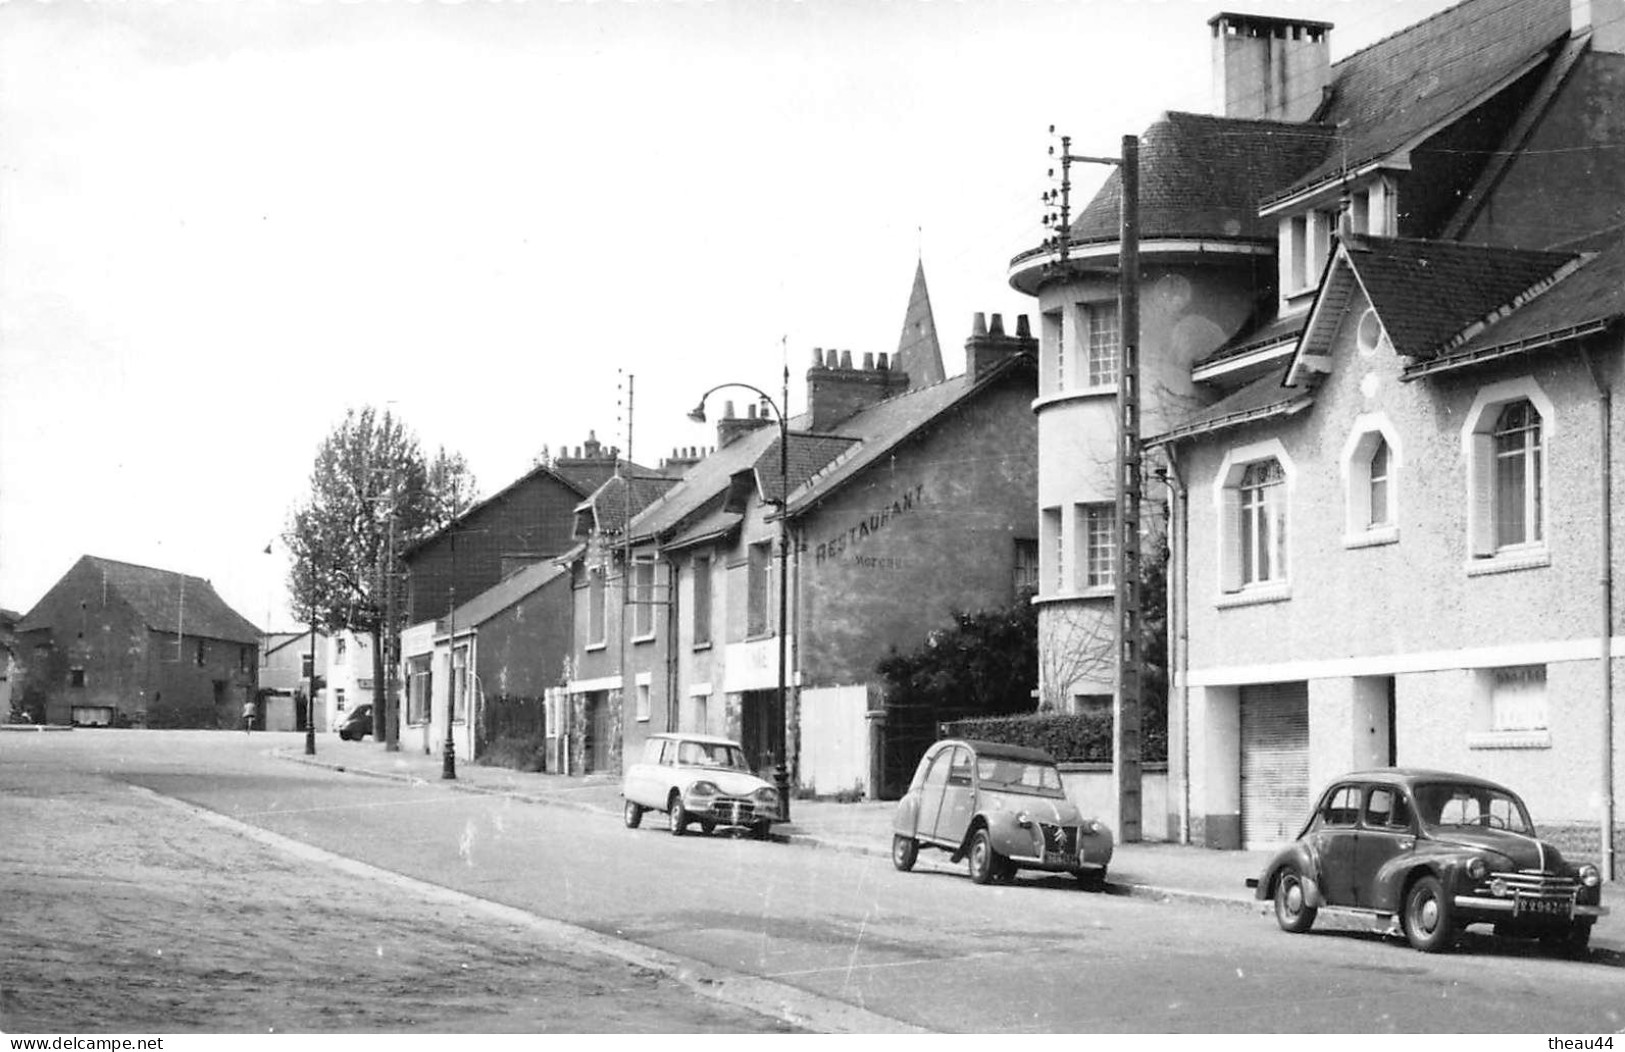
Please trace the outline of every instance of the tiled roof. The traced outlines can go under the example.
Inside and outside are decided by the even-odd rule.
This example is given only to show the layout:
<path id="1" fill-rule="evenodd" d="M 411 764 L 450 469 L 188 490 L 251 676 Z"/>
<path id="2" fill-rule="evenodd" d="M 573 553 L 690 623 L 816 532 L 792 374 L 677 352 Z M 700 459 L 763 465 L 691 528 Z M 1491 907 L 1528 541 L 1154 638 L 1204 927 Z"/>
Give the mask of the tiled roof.
<path id="1" fill-rule="evenodd" d="M 1332 66 L 1330 102 L 1319 116 L 1324 125 L 1342 130 L 1342 135 L 1301 178 L 1271 185 L 1280 188 L 1270 199 L 1286 197 L 1388 155 L 1455 116 L 1487 92 L 1534 61 L 1569 32 L 1569 0 L 1467 0 L 1350 55 Z"/>
<path id="2" fill-rule="evenodd" d="M 101 574 L 106 586 L 131 606 L 149 629 L 254 645 L 260 643 L 261 631 L 226 604 L 207 580 L 194 576 L 87 555 L 77 565 L 88 564 Z M 25 619 L 18 630 L 22 632 L 53 626 Z"/>
<path id="3" fill-rule="evenodd" d="M 550 582 L 568 574 L 567 568 L 552 562 L 543 562 L 529 565 L 514 573 L 455 609 L 453 616 L 456 626 L 463 628 L 476 627 L 517 603 Z"/>
<path id="4" fill-rule="evenodd" d="M 859 441 L 857 437 L 846 435 L 818 434 L 799 434 L 791 431 L 786 465 L 790 491 L 794 492 L 802 486 L 817 472 L 825 467 Z M 776 437 L 770 446 L 762 452 L 753 466 L 762 500 L 773 502 L 779 501 L 783 494 L 780 478 L 779 443 Z"/>
<path id="5" fill-rule="evenodd" d="M 1625 237 L 1620 237 L 1603 252 L 1584 261 L 1576 270 L 1559 280 L 1549 289 L 1485 328 L 1441 357 L 1474 359 L 1503 348 L 1516 348 L 1551 339 L 1578 329 L 1611 324 L 1625 316 Z"/>
<path id="6" fill-rule="evenodd" d="M 1277 225 L 1258 216 L 1262 196 L 1299 177 L 1324 157 L 1335 137 L 1335 129 L 1315 125 L 1239 119 L 1170 111 L 1144 131 L 1139 146 L 1141 238 L 1202 237 L 1275 241 Z M 1074 241 L 1116 241 L 1120 233 L 1120 176 L 1116 168 L 1070 228 Z"/>
<path id="7" fill-rule="evenodd" d="M 1432 357 L 1445 342 L 1550 277 L 1561 267 L 1575 259 L 1575 255 L 1411 239 L 1365 237 L 1348 239 L 1344 245 L 1349 260 L 1397 352 L 1414 359 Z"/>
<path id="8" fill-rule="evenodd" d="M 1261 419 L 1290 414 L 1307 407 L 1312 401 L 1312 392 L 1305 388 L 1283 386 L 1284 369 L 1275 369 L 1210 406 L 1191 415 L 1167 432 L 1146 438 L 1149 445 L 1193 435 L 1210 433 Z"/>
<path id="9" fill-rule="evenodd" d="M 597 530 L 602 534 L 620 535 L 629 517 L 634 518 L 677 484 L 678 480 L 666 475 L 647 474 L 632 476 L 613 476 L 601 485 L 582 505 L 592 507 Z"/>

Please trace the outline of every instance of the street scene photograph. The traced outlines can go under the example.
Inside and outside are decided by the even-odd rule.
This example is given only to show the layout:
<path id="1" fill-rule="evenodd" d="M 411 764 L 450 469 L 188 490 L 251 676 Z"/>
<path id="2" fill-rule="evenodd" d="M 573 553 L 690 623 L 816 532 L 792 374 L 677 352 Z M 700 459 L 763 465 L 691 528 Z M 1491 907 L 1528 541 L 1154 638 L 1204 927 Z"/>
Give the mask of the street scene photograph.
<path id="1" fill-rule="evenodd" d="M 1604 1052 L 1625 1039 L 1625 715 L 1625 0 L 530 0 L 65 0 L 0 2 L 0 1035 L 8 1050 L 168 1050 L 253 1042 L 699 1040 L 1093 1034 L 1115 1043 L 1280 1034 Z"/>

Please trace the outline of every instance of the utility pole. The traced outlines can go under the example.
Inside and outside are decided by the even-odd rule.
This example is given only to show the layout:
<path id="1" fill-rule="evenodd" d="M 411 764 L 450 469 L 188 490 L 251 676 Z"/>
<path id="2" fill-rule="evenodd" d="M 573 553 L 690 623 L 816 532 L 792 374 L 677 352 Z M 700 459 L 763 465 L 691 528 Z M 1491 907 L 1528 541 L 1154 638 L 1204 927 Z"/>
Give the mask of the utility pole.
<path id="1" fill-rule="evenodd" d="M 1119 808 L 1119 838 L 1124 842 L 1139 842 L 1142 832 L 1142 684 L 1143 656 L 1141 534 L 1142 461 L 1140 438 L 1138 141 L 1136 136 L 1123 136 L 1120 168 L 1119 312 L 1120 338 L 1118 393 L 1116 527 L 1115 601 L 1118 645 L 1118 686 L 1114 710 L 1113 761 Z"/>
<path id="2" fill-rule="evenodd" d="M 1047 191 L 1042 197 L 1046 205 L 1058 204 L 1060 212 L 1045 214 L 1046 223 L 1054 225 L 1055 235 L 1045 244 L 1056 253 L 1055 274 L 1064 281 L 1070 252 L 1070 165 L 1076 161 L 1116 166 L 1119 178 L 1120 218 L 1118 293 L 1120 339 L 1116 407 L 1114 607 L 1117 687 L 1113 710 L 1113 770 L 1117 801 L 1118 838 L 1122 843 L 1142 840 L 1142 693 L 1143 655 L 1141 528 L 1140 514 L 1143 480 L 1140 434 L 1138 138 L 1124 135 L 1119 157 L 1072 155 L 1069 136 L 1061 136 L 1061 181 L 1059 191 Z"/>

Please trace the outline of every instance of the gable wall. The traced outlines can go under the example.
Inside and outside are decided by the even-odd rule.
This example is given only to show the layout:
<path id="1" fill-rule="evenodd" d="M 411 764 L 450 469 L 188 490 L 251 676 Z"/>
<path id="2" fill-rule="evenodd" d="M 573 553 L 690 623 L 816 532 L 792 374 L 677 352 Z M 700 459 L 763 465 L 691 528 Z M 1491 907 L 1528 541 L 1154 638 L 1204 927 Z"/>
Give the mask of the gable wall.
<path id="1" fill-rule="evenodd" d="M 452 529 L 456 536 L 446 535 L 426 544 L 409 559 L 408 605 L 407 624 L 446 616 L 449 586 L 455 584 L 458 602 L 464 602 L 502 580 L 504 556 L 522 552 L 556 556 L 571 547 L 574 509 L 581 497 L 555 478 L 544 473 L 519 483 L 503 497 L 468 515 Z"/>
<path id="2" fill-rule="evenodd" d="M 1007 606 L 1014 598 L 1014 540 L 1036 538 L 1036 422 L 1030 406 L 1033 394 L 1031 372 L 1019 372 L 940 422 L 925 436 L 900 447 L 797 522 L 800 590 L 795 616 L 802 639 L 797 640 L 796 666 L 806 687 L 867 682 L 876 679 L 875 664 L 894 646 L 905 651 L 920 646 L 931 629 L 945 624 L 953 608 L 971 611 Z"/>
<path id="3" fill-rule="evenodd" d="M 1346 322 L 1333 343 L 1334 370 L 1316 394 L 1313 407 L 1293 418 L 1221 433 L 1180 454 L 1190 489 L 1190 600 L 1192 668 L 1236 667 L 1559 640 L 1597 633 L 1593 604 L 1597 575 L 1598 448 L 1595 393 L 1580 363 L 1554 355 L 1514 360 L 1504 365 L 1402 383 L 1400 357 L 1384 350 L 1365 358 L 1353 347 L 1352 324 Z M 1531 375 L 1555 404 L 1558 418 L 1548 430 L 1548 541 L 1553 564 L 1543 569 L 1468 577 L 1467 465 L 1460 431 L 1477 392 L 1490 382 Z M 1219 610 L 1219 515 L 1213 489 L 1226 450 L 1271 438 L 1280 440 L 1293 464 L 1288 533 L 1291 600 Z M 1344 547 L 1346 508 L 1342 452 L 1360 414 L 1384 413 L 1398 434 L 1402 459 L 1398 479 L 1398 543 L 1362 548 Z M 1616 422 L 1614 456 L 1625 454 L 1625 436 Z M 1357 319 L 1365 304 L 1358 298 L 1345 317 Z"/>

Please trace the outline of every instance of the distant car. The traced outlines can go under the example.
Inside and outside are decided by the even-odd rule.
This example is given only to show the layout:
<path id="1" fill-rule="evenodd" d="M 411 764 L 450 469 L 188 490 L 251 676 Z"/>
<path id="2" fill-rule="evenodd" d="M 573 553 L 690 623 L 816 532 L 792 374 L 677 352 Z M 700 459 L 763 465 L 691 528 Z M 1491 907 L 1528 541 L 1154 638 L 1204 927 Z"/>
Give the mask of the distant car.
<path id="1" fill-rule="evenodd" d="M 340 740 L 357 741 L 372 734 L 373 730 L 372 719 L 372 705 L 362 704 L 355 707 L 341 719 L 338 728 Z"/>
<path id="2" fill-rule="evenodd" d="M 708 834 L 718 827 L 742 827 L 759 837 L 766 837 L 773 822 L 781 821 L 779 793 L 773 785 L 752 773 L 741 745 L 726 738 L 697 734 L 655 733 L 645 743 L 641 761 L 629 767 L 623 777 L 624 823 L 629 828 L 638 828 L 646 811 L 665 812 L 668 831 L 681 837 L 692 822 Z"/>
<path id="3" fill-rule="evenodd" d="M 948 851 L 952 861 L 967 860 L 970 878 L 978 884 L 1011 880 L 1020 868 L 1072 873 L 1085 887 L 1102 887 L 1114 847 L 1111 831 L 1094 819 L 1086 818 L 1066 796 L 1055 760 L 1042 750 L 970 740 L 945 740 L 933 744 L 921 759 L 910 786 L 895 811 L 892 858 L 895 868 L 906 872 L 914 867 L 921 846 Z"/>
<path id="4" fill-rule="evenodd" d="M 1252 885 L 1259 900 L 1273 900 L 1277 924 L 1287 932 L 1307 932 L 1321 909 L 1365 915 L 1398 926 L 1412 946 L 1427 953 L 1449 949 L 1459 931 L 1471 924 L 1493 924 L 1498 935 L 1539 939 L 1550 947 L 1577 955 L 1585 953 L 1595 920 L 1608 912 L 1600 903 L 1600 873 L 1595 865 L 1568 863 L 1556 848 L 1538 839 L 1522 799 L 1506 787 L 1472 776 L 1435 771 L 1392 768 L 1346 774 L 1328 786 L 1296 839 L 1275 854 Z"/>

